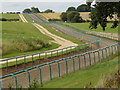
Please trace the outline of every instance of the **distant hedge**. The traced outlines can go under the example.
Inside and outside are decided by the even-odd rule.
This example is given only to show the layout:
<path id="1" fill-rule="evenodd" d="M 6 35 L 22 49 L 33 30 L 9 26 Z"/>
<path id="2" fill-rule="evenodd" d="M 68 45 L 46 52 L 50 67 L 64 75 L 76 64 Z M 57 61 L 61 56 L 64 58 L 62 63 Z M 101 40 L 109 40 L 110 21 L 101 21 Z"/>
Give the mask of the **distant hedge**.
<path id="1" fill-rule="evenodd" d="M 4 18 L 0 19 L 0 21 L 19 21 L 19 19 L 7 19 Z"/>
<path id="2" fill-rule="evenodd" d="M 63 21 L 60 19 L 48 19 L 48 21 Z"/>

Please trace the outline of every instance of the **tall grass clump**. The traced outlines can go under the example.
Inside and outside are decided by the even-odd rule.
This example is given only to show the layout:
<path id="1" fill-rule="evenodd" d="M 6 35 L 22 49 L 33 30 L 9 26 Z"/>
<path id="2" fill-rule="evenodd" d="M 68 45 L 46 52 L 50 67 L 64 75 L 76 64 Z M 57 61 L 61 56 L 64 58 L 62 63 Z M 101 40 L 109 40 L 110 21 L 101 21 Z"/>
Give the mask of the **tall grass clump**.
<path id="1" fill-rule="evenodd" d="M 13 40 L 4 40 L 2 44 L 3 48 L 2 46 L 2 55 L 6 55 L 10 53 L 18 52 L 22 52 L 20 53 L 25 52 L 31 51 L 38 50 L 39 50 L 43 48 L 49 47 L 51 44 L 46 40 L 40 39 L 36 38 L 38 39 L 34 38 L 30 38 L 28 39 L 29 38 L 25 39 Z"/>

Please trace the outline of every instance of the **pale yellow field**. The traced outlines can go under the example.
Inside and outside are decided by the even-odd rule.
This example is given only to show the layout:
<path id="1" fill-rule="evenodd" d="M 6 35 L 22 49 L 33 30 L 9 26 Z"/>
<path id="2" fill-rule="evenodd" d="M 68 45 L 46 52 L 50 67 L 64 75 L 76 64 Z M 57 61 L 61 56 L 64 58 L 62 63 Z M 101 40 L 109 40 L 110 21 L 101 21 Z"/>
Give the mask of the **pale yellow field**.
<path id="1" fill-rule="evenodd" d="M 42 13 L 38 14 L 41 15 L 44 19 L 48 20 L 49 19 L 60 19 L 60 17 L 61 13 Z M 90 20 L 89 15 L 90 12 L 80 12 L 80 16 L 85 20 Z"/>
<path id="2" fill-rule="evenodd" d="M 52 19 L 60 19 L 60 17 L 61 13 L 39 13 L 39 15 L 43 17 L 45 20 Z M 89 17 L 90 12 L 80 12 L 80 16 L 81 16 L 83 20 L 91 20 Z M 106 18 L 109 20 L 107 21 L 114 21 L 114 19 Z M 114 18 L 116 17 L 114 14 Z"/>
<path id="3" fill-rule="evenodd" d="M 61 13 L 42 13 L 38 14 L 41 15 L 44 19 L 48 20 L 49 19 L 60 19 L 60 17 Z"/>

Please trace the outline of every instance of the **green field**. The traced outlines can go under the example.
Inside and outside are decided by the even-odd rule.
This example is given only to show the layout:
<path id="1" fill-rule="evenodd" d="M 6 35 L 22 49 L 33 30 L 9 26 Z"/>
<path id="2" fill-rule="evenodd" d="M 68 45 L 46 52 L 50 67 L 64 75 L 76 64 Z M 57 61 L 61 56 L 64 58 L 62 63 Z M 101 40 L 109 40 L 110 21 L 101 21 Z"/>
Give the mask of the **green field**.
<path id="1" fill-rule="evenodd" d="M 103 31 L 101 26 L 99 24 L 97 29 L 90 29 L 89 27 L 90 23 L 67 23 L 69 24 L 77 27 L 83 30 L 87 30 L 92 31 L 100 32 L 113 33 L 118 33 L 118 27 L 116 28 L 111 28 L 112 24 L 113 23 L 108 23 L 105 31 Z"/>
<path id="2" fill-rule="evenodd" d="M 26 14 L 23 14 L 23 15 L 28 22 L 33 22 L 31 18 Z"/>
<path id="3" fill-rule="evenodd" d="M 107 77 L 113 73 L 117 72 L 118 66 L 118 57 L 115 58 L 111 57 L 109 57 L 114 59 L 110 60 L 107 60 L 103 62 L 97 64 L 82 70 L 71 73 L 60 78 L 53 79 L 52 81 L 49 81 L 44 84 L 43 88 L 86 88 L 84 87 L 92 88 L 103 87 L 103 88 L 105 87 L 101 84 L 103 83 L 107 83 L 103 80 L 106 80 L 106 76 Z"/>
<path id="4" fill-rule="evenodd" d="M 2 16 L 2 18 L 11 19 L 20 19 L 19 15 L 17 14 L 1 14 Z"/>
<path id="5" fill-rule="evenodd" d="M 59 47 L 59 45 L 54 43 L 50 43 L 51 39 L 52 41 L 53 39 L 45 35 L 44 35 L 31 24 L 30 23 L 14 22 L 2 22 L 2 32 L 3 48 L 3 58 L 11 57 L 20 55 L 32 53 L 44 51 L 53 49 Z"/>
<path id="6" fill-rule="evenodd" d="M 41 25 L 45 28 L 50 32 L 58 36 L 63 37 L 63 38 L 71 41 L 80 45 L 81 44 L 85 44 L 83 42 L 78 39 L 72 37 L 61 33 L 56 31 L 56 30 L 52 28 L 45 24 L 39 24 Z"/>

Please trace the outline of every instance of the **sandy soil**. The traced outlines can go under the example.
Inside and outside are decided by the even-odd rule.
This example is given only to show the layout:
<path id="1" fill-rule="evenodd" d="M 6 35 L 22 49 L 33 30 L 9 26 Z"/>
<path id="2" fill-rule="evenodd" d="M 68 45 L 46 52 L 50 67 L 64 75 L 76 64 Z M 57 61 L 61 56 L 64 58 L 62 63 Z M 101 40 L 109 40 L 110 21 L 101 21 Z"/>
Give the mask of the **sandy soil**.
<path id="1" fill-rule="evenodd" d="M 20 17 L 22 21 L 27 23 L 28 22 L 22 14 L 19 14 Z"/>
<path id="2" fill-rule="evenodd" d="M 70 41 L 58 36 L 51 33 L 46 29 L 40 25 L 35 23 L 32 24 L 42 33 L 54 39 L 57 44 L 61 45 L 58 49 L 71 46 L 75 46 L 78 45 Z"/>

